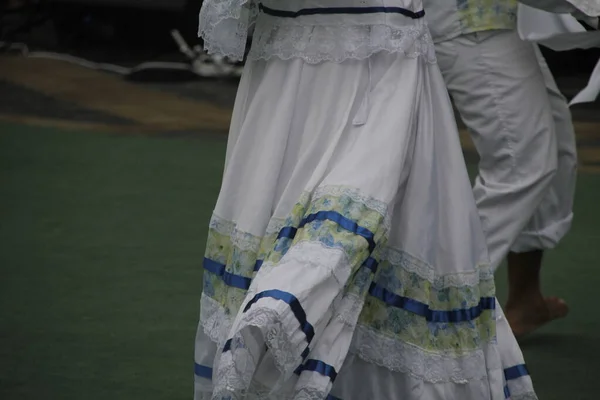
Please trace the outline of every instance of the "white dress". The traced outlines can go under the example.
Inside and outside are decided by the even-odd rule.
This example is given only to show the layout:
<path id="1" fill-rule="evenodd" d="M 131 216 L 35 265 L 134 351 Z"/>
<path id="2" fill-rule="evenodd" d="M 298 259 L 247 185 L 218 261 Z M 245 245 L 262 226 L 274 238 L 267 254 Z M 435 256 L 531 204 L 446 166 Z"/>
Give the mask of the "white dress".
<path id="1" fill-rule="evenodd" d="M 345 400 L 536 399 L 521 352 L 495 300 L 494 279 L 487 265 L 485 241 L 472 194 L 445 85 L 436 64 L 420 0 L 265 0 L 260 4 L 238 0 L 204 0 L 199 30 L 209 51 L 240 59 L 243 55 L 248 27 L 255 24 L 253 42 L 236 100 L 229 137 L 223 183 L 211 221 L 204 263 L 205 274 L 195 352 L 195 399 L 341 399 Z"/>

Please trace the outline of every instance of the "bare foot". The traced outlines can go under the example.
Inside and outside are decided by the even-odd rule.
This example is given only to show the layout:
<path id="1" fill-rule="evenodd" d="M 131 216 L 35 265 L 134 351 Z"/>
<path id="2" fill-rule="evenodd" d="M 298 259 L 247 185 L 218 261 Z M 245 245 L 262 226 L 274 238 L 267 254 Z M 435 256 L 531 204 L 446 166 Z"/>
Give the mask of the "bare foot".
<path id="1" fill-rule="evenodd" d="M 565 317 L 570 310 L 564 300 L 557 297 L 551 297 L 541 298 L 537 301 L 531 302 L 522 302 L 518 304 L 511 304 L 506 306 L 506 316 L 516 338 L 520 338 L 530 333 L 544 325 L 554 320 Z"/>

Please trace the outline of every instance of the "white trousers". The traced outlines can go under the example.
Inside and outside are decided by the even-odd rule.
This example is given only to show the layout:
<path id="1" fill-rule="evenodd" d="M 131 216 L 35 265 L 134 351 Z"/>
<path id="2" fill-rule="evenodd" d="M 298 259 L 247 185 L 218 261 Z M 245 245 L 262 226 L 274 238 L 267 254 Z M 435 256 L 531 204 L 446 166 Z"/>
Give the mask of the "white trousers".
<path id="1" fill-rule="evenodd" d="M 473 190 L 486 235 L 492 266 L 496 269 L 510 250 L 520 252 L 554 247 L 571 227 L 577 161 L 574 131 L 567 102 L 560 92 L 540 51 L 534 44 L 522 41 L 514 31 L 497 30 L 464 35 L 435 45 L 438 61 L 449 91 L 460 114 L 471 134 L 475 146 L 480 156 L 479 172 Z"/>

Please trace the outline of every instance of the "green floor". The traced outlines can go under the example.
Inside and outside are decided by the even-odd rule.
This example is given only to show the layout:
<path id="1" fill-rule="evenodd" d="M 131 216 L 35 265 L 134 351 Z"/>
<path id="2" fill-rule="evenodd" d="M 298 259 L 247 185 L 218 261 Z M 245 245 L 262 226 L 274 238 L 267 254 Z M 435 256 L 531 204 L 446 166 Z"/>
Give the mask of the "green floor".
<path id="1" fill-rule="evenodd" d="M 0 400 L 48 399 L 52 400 L 125 399 L 129 400 L 190 399 L 192 392 L 192 348 L 198 309 L 205 228 L 218 191 L 225 145 L 222 139 L 179 138 L 175 139 L 139 137 L 73 132 L 0 124 Z M 553 324 L 522 344 L 541 400 L 599 399 L 595 380 L 600 372 L 600 315 L 596 291 L 600 286 L 600 271 L 596 271 L 600 255 L 600 176 L 584 175 L 580 177 L 576 208 L 577 218 L 571 234 L 558 249 L 548 255 L 545 274 L 548 291 L 565 297 L 573 308 L 569 319 Z M 502 272 L 499 276 L 500 293 L 505 292 Z"/>

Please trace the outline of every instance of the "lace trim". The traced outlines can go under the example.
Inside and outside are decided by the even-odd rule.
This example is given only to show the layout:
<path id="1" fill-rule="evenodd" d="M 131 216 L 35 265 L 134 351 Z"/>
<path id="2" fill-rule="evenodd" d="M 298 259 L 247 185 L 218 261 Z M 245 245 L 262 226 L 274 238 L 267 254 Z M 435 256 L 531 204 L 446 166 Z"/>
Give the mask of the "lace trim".
<path id="1" fill-rule="evenodd" d="M 353 328 L 357 325 L 357 322 L 361 312 L 364 305 L 364 299 L 354 294 L 349 293 L 343 296 L 340 302 L 335 307 L 334 315 L 336 315 L 336 318 L 350 327 Z"/>
<path id="2" fill-rule="evenodd" d="M 487 370 L 481 366 L 486 365 L 486 357 L 485 350 L 481 349 L 462 354 L 449 354 L 429 352 L 417 347 L 379 334 L 365 326 L 358 325 L 353 338 L 351 351 L 367 362 L 384 367 L 392 371 L 405 373 L 423 381 L 435 383 L 446 382 L 463 383 L 487 377 Z M 487 362 L 488 370 L 497 369 L 501 367 L 499 358 L 496 365 L 492 365 L 493 358 Z M 487 344 L 484 346 L 493 346 L 493 344 Z"/>
<path id="3" fill-rule="evenodd" d="M 253 60 L 277 58 L 288 60 L 294 58 L 299 58 L 310 64 L 315 64 L 327 61 L 339 63 L 349 59 L 361 60 L 366 59 L 376 53 L 384 51 L 391 53 L 402 53 L 411 58 L 422 56 L 428 61 L 432 63 L 436 61 L 432 39 L 425 24 L 399 27 L 394 27 L 382 24 L 368 25 L 342 25 L 324 26 L 279 24 L 274 21 L 265 26 L 257 25 L 253 39 L 253 43 L 248 58 Z"/>
<path id="4" fill-rule="evenodd" d="M 319 268 L 323 265 L 345 265 L 344 270 L 331 271 L 332 275 L 341 287 L 347 281 L 350 269 L 345 253 L 340 249 L 329 247 L 322 243 L 306 242 L 301 242 L 294 247 L 279 266 L 284 267 L 287 262 L 299 263 Z M 224 307 L 215 300 L 203 293 L 201 297 L 201 304 L 200 323 L 205 334 L 214 342 L 222 345 L 226 339 L 234 321 L 227 313 Z M 354 294 L 348 293 L 335 304 L 335 314 L 339 320 L 351 326 L 355 326 L 363 306 L 364 299 Z M 263 265 L 257 276 L 264 280 L 277 266 L 270 263 Z M 325 253 L 310 251 L 308 247 L 318 246 L 324 249 L 335 251 L 335 258 L 343 258 L 341 263 L 338 259 L 334 264 L 330 261 L 333 257 L 330 252 Z M 247 293 L 247 298 L 252 298 L 257 291 L 252 286 Z M 246 316 L 245 320 L 253 317 Z M 310 257 L 306 254 L 310 252 Z"/>
<path id="5" fill-rule="evenodd" d="M 486 377 L 487 372 L 481 367 L 486 364 L 484 349 L 461 354 L 449 354 L 429 352 L 420 348 L 377 333 L 365 326 L 357 325 L 350 351 L 366 361 L 393 371 L 405 373 L 424 381 L 436 383 L 441 382 L 461 383 Z M 250 325 L 261 324 L 268 327 L 264 329 L 270 347 L 276 349 L 275 357 L 286 361 L 280 362 L 281 371 L 295 367 L 298 360 L 291 356 L 292 350 L 289 336 L 281 326 L 270 325 L 266 321 L 271 317 L 261 311 L 256 311 L 248 319 L 255 321 Z M 202 296 L 202 306 L 201 323 L 207 336 L 221 347 L 231 327 L 231 319 L 227 317 L 224 308 L 207 296 Z M 348 295 L 349 299 L 347 303 L 349 307 L 336 309 L 337 318 L 352 326 L 356 313 L 361 307 L 360 299 L 355 296 Z M 488 369 L 501 369 L 499 359 L 495 366 L 492 359 L 488 359 Z M 288 351 L 287 356 L 279 353 Z"/>
<path id="6" fill-rule="evenodd" d="M 393 268 L 401 268 L 431 283 L 432 287 L 437 290 L 453 287 L 475 286 L 482 281 L 493 279 L 493 272 L 487 265 L 483 265 L 470 272 L 437 275 L 433 266 L 403 250 L 390 247 L 384 247 L 379 250 L 378 258 L 380 262 L 389 262 Z M 213 213 L 210 224 L 210 228 L 223 235 L 231 237 L 232 244 L 240 250 L 258 252 L 262 238 L 243 231 L 239 230 L 235 222 L 227 220 Z M 389 224 L 387 216 L 385 203 L 344 187 L 323 187 L 316 190 L 313 196 L 313 201 L 329 195 L 336 196 L 345 195 L 386 216 L 382 228 L 387 231 Z M 264 237 L 277 234 L 285 224 L 285 220 L 281 218 L 271 218 Z"/>
<path id="7" fill-rule="evenodd" d="M 245 400 L 297 400 L 322 400 L 328 396 L 321 391 L 310 388 L 305 388 L 300 390 L 297 395 L 292 396 L 272 395 L 269 392 L 257 390 L 247 391 L 244 397 L 240 397 L 238 393 L 227 392 L 223 393 L 216 393 L 214 396 L 212 391 L 200 392 L 196 392 L 195 400 L 235 400 L 243 398 Z M 510 400 L 539 400 L 536 394 L 531 392 L 519 395 L 511 395 Z"/>
<path id="8" fill-rule="evenodd" d="M 246 312 L 240 322 L 239 326 L 236 330 L 240 331 L 248 327 L 255 327 L 261 330 L 265 342 L 273 356 L 274 362 L 277 368 L 283 376 L 290 376 L 294 371 L 302 362 L 301 354 L 308 344 L 304 341 L 294 344 L 291 338 L 298 329 L 293 324 L 286 326 L 281 319 L 281 311 L 255 304 L 251 309 Z M 236 364 L 238 359 L 242 359 L 242 363 L 244 363 L 243 356 L 235 354 Z M 226 375 L 226 372 L 219 368 L 219 374 Z M 241 336 L 237 333 L 234 337 L 234 341 Z"/>
<path id="9" fill-rule="evenodd" d="M 204 47 L 210 53 L 217 53 L 231 58 L 235 60 L 242 60 L 245 52 L 249 28 L 256 20 L 258 13 L 258 9 L 255 0 L 205 0 L 203 2 L 199 17 L 199 28 L 198 33 L 204 40 Z"/>
<path id="10" fill-rule="evenodd" d="M 230 237 L 232 244 L 239 249 L 245 251 L 256 251 L 259 249 L 262 239 L 265 237 L 276 234 L 282 229 L 285 224 L 285 219 L 272 217 L 269 223 L 263 237 L 246 232 L 238 228 L 237 222 L 228 220 L 214 213 L 213 214 L 210 221 L 209 227 L 218 233 Z"/>
<path id="11" fill-rule="evenodd" d="M 332 186 L 321 186 L 316 188 L 312 195 L 312 202 L 328 196 L 335 197 L 346 197 L 357 203 L 364 204 L 367 208 L 375 211 L 384 217 L 384 221 L 383 225 L 386 232 L 389 230 L 390 224 L 390 217 L 388 211 L 389 208 L 387 203 L 366 195 L 359 190 L 351 187 L 330 185 Z"/>
<path id="12" fill-rule="evenodd" d="M 222 347 L 227 337 L 233 321 L 226 312 L 225 308 L 215 300 L 203 293 L 201 299 L 200 323 L 204 332 L 210 339 L 212 341 Z"/>
<path id="13" fill-rule="evenodd" d="M 273 393 L 267 389 L 261 386 L 253 385 L 250 389 L 241 394 L 230 389 L 224 388 L 214 392 L 210 391 L 196 392 L 195 400 L 236 400 L 240 399 L 249 400 L 322 400 L 326 398 L 328 394 L 323 391 L 323 390 L 311 387 L 297 387 L 293 393 Z"/>
<path id="14" fill-rule="evenodd" d="M 247 391 L 251 383 L 254 370 L 256 363 L 249 351 L 246 350 L 241 343 L 238 343 L 238 348 L 232 350 L 221 354 L 219 361 L 219 366 L 218 377 L 213 380 L 214 384 L 213 391 L 213 399 L 232 399 L 246 399 Z M 236 353 L 234 360 L 234 351 Z M 243 356 L 239 355 L 243 352 Z"/>
<path id="15" fill-rule="evenodd" d="M 471 272 L 466 272 L 451 274 L 437 274 L 433 266 L 403 250 L 390 247 L 387 247 L 382 250 L 381 259 L 387 261 L 395 267 L 400 267 L 405 270 L 416 275 L 425 280 L 429 281 L 434 289 L 438 290 L 442 290 L 446 288 L 453 287 L 476 286 L 482 281 L 493 279 L 493 273 L 490 267 L 486 265 L 479 266 Z"/>
<path id="16" fill-rule="evenodd" d="M 510 400 L 537 400 L 537 396 L 532 390 L 532 382 L 530 376 L 525 376 L 518 379 L 508 381 L 507 384 L 511 395 Z"/>
<path id="17" fill-rule="evenodd" d="M 244 58 L 249 28 L 256 24 L 251 51 L 248 57 L 253 60 L 277 58 L 283 59 L 300 58 L 311 64 L 327 61 L 341 62 L 347 59 L 365 59 L 378 52 L 403 53 L 409 57 L 423 56 L 430 62 L 435 62 L 435 52 L 432 41 L 424 21 L 409 21 L 409 26 L 392 26 L 384 24 L 359 24 L 349 22 L 345 25 L 304 24 L 283 22 L 279 19 L 262 15 L 260 19 L 256 0 L 205 0 L 200 11 L 198 33 L 204 40 L 204 46 L 208 53 L 218 54 L 240 61 Z"/>
<path id="18" fill-rule="evenodd" d="M 229 393 L 232 387 L 235 392 L 246 390 L 251 384 L 253 369 L 258 366 L 254 363 L 254 358 L 244 344 L 244 333 L 248 327 L 258 328 L 261 332 L 264 341 L 273 357 L 273 360 L 283 379 L 288 379 L 303 361 L 302 354 L 308 344 L 302 335 L 299 335 L 298 326 L 293 313 L 289 312 L 289 305 L 275 301 L 266 300 L 254 304 L 250 309 L 243 313 L 233 328 L 237 332 L 233 335 L 231 351 L 224 353 L 218 363 L 218 378 L 215 385 L 215 393 Z M 342 249 L 328 247 L 318 242 L 302 242 L 295 245 L 278 264 L 267 263 L 261 268 L 247 294 L 245 304 L 252 298 L 257 290 L 256 283 L 267 281 L 270 274 L 277 270 L 286 269 L 286 264 L 292 263 L 303 268 L 327 268 L 329 274 L 337 280 L 340 291 L 350 276 L 350 265 Z M 213 302 L 202 298 L 208 309 L 206 314 L 202 313 L 201 320 L 205 333 L 212 340 L 218 342 L 223 339 L 222 333 L 227 334 L 226 325 L 231 326 L 222 309 Z M 356 308 L 348 307 L 350 311 Z M 294 398 L 300 398 L 298 393 Z"/>

